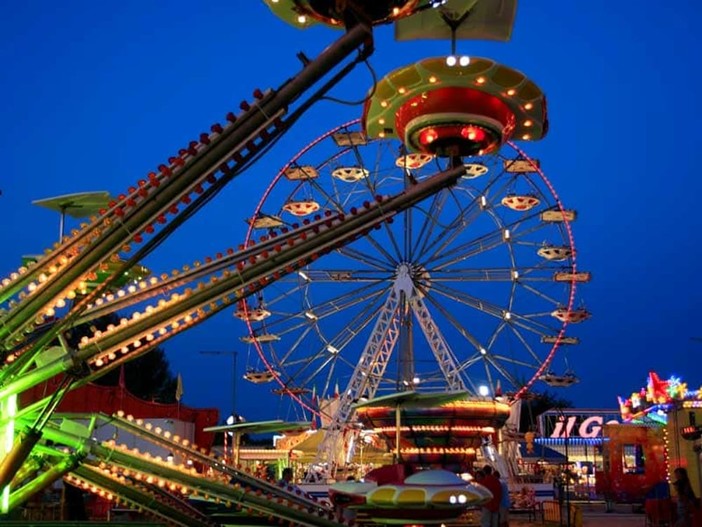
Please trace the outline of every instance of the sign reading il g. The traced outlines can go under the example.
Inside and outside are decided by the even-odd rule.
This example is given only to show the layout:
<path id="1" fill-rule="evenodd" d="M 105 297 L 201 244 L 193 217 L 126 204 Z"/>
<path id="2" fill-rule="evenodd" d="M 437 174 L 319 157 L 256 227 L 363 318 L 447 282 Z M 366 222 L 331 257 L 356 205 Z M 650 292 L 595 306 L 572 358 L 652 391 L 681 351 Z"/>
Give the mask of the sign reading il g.
<path id="1" fill-rule="evenodd" d="M 582 415 L 573 414 L 564 416 L 557 416 L 556 420 L 550 423 L 548 437 L 553 438 L 596 438 L 602 436 L 602 428 L 604 424 L 618 424 L 619 421 L 611 418 L 606 420 L 605 415 Z"/>

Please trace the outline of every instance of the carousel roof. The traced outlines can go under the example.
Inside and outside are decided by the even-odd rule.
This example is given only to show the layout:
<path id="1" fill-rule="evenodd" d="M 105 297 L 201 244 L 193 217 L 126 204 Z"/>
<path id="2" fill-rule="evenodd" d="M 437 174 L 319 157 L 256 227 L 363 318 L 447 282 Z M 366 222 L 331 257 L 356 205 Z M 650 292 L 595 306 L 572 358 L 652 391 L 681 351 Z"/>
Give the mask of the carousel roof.
<path id="1" fill-rule="evenodd" d="M 310 429 L 312 426 L 312 422 L 286 422 L 282 420 L 272 420 L 268 421 L 247 422 L 209 427 L 204 429 L 205 432 L 224 432 L 228 431 L 252 434 L 257 434 L 281 432 L 291 432 Z"/>
<path id="2" fill-rule="evenodd" d="M 419 393 L 414 391 L 406 391 L 379 397 L 371 400 L 360 402 L 354 405 L 355 409 L 365 408 L 395 406 L 408 407 L 428 407 L 437 406 L 458 400 L 465 399 L 470 395 L 466 392 Z"/>

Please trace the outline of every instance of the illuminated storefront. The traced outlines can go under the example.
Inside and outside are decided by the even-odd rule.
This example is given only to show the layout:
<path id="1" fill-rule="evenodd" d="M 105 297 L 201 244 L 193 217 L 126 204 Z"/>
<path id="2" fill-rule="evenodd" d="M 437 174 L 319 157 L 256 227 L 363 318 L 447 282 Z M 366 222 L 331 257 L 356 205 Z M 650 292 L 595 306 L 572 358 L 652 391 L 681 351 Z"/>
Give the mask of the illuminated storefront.
<path id="1" fill-rule="evenodd" d="M 607 424 L 621 423 L 620 409 L 612 408 L 610 409 L 568 409 L 549 411 L 539 416 L 537 433 L 531 451 L 525 453 L 524 460 L 529 466 L 525 467 L 530 473 L 539 474 L 547 481 L 562 478 L 565 469 L 569 468 L 572 477 L 571 482 L 575 495 L 585 497 L 593 496 L 595 485 L 595 472 L 602 469 L 603 426 Z"/>

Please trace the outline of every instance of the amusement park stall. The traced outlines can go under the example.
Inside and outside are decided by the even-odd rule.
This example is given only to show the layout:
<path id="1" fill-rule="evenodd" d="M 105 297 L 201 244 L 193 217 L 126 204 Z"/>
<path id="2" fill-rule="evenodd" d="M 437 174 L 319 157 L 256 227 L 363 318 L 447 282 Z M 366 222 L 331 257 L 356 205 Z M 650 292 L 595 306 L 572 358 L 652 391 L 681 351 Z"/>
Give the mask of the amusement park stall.
<path id="1" fill-rule="evenodd" d="M 60 427 L 78 435 L 88 430 L 87 424 L 91 416 L 100 413 L 108 416 L 120 413 L 148 421 L 154 427 L 173 437 L 178 437 L 208 449 L 212 447 L 215 434 L 206 432 L 202 429 L 218 423 L 219 411 L 212 408 L 198 409 L 179 404 L 164 404 L 140 399 L 129 392 L 124 385 L 106 386 L 88 384 L 67 394 L 57 409 L 57 417 L 65 416 Z M 84 503 L 87 518 L 94 520 L 110 519 L 117 511 L 126 516 L 136 514 L 131 508 L 115 509 L 111 502 L 96 495 L 86 498 L 72 487 L 57 483 L 46 492 L 27 503 L 22 517 L 34 520 L 65 519 L 76 500 Z M 93 437 L 100 442 L 119 437 L 122 443 L 135 450 L 176 463 L 186 462 L 168 450 L 150 443 L 133 434 L 126 433 L 113 426 L 103 425 L 93 431 Z M 57 388 L 50 381 L 22 394 L 21 404 L 28 406 Z"/>
<path id="2" fill-rule="evenodd" d="M 646 386 L 629 397 L 619 399 L 622 425 L 606 425 L 604 429 L 605 439 L 602 452 L 604 463 L 598 486 L 599 491 L 613 501 L 647 502 L 654 499 L 665 500 L 676 499 L 676 493 L 671 484 L 675 479 L 674 471 L 678 468 L 686 468 L 695 495 L 700 496 L 701 484 L 700 459 L 702 428 L 697 424 L 702 418 L 702 391 L 689 389 L 686 383 L 674 375 L 664 381 L 654 372 L 650 372 Z"/>
<path id="3" fill-rule="evenodd" d="M 213 408 L 195 409 L 179 403 L 167 404 L 143 400 L 133 395 L 123 386 L 103 386 L 95 384 L 88 384 L 80 388 L 69 392 L 58 407 L 57 412 L 61 414 L 83 414 L 100 413 L 111 415 L 121 411 L 125 414 L 151 421 L 162 421 L 164 426 L 172 428 L 171 432 L 189 440 L 203 447 L 211 448 L 215 434 L 202 431 L 203 429 L 217 424 L 219 417 L 219 411 Z M 51 384 L 57 379 L 53 379 L 22 394 L 21 405 L 28 406 L 57 388 Z"/>
<path id="4" fill-rule="evenodd" d="M 558 483 L 566 468 L 569 469 L 571 490 L 576 497 L 586 499 L 596 497 L 596 472 L 602 469 L 603 463 L 602 451 L 604 440 L 603 429 L 606 424 L 619 423 L 621 418 L 618 409 L 565 409 L 548 411 L 539 416 L 538 432 L 531 446 L 527 444 L 522 459 L 525 472 L 542 477 L 544 481 Z"/>

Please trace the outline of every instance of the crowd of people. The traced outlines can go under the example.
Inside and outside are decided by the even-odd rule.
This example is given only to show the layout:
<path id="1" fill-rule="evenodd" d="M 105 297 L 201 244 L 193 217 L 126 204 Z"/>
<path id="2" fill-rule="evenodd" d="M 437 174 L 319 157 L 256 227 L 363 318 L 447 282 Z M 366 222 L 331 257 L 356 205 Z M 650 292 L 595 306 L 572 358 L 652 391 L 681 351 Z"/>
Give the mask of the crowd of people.
<path id="1" fill-rule="evenodd" d="M 484 504 L 481 511 L 481 527 L 507 527 L 509 524 L 509 518 L 510 498 L 509 489 L 506 481 L 502 479 L 500 473 L 494 470 L 490 465 L 487 465 L 476 472 L 475 477 L 476 482 L 487 488 L 492 493 L 492 499 Z"/>
<path id="2" fill-rule="evenodd" d="M 502 478 L 500 473 L 492 468 L 489 464 L 476 471 L 474 475 L 475 481 L 489 490 L 493 497 L 482 506 L 480 523 L 481 527 L 509 527 L 509 512 L 511 504 L 509 488 L 506 480 Z M 698 498 L 694 494 L 686 469 L 679 467 L 674 472 L 675 479 L 673 486 L 677 495 L 677 520 L 674 527 L 692 527 L 696 516 L 700 513 L 700 506 Z M 294 476 L 292 468 L 287 467 L 282 472 L 282 476 L 278 483 L 281 487 L 289 487 L 294 486 Z"/>

